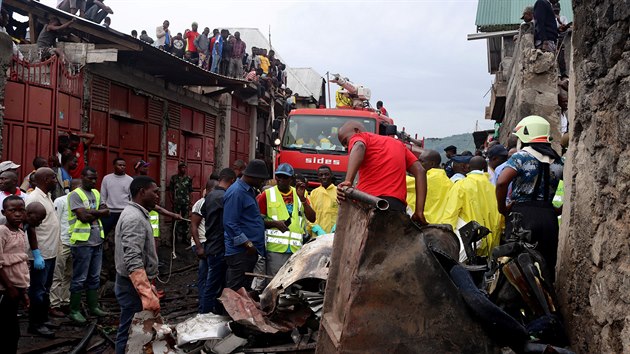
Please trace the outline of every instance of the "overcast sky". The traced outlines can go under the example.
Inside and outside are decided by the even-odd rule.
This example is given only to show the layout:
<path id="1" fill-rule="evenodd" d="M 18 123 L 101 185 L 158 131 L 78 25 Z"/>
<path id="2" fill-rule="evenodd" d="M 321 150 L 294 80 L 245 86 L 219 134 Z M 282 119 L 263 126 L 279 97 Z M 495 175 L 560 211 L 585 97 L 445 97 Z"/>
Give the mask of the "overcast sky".
<path id="1" fill-rule="evenodd" d="M 487 72 L 486 41 L 466 41 L 466 34 L 475 32 L 476 0 L 342 1 L 285 1 L 263 0 L 259 1 L 145 0 L 105 0 L 113 10 L 112 28 L 129 34 L 132 29 L 145 30 L 155 39 L 155 28 L 166 19 L 170 20 L 172 33 L 183 32 L 195 20 L 201 28 L 258 27 L 266 36 L 271 26 L 272 44 L 290 67 L 312 67 L 324 77 L 326 72 L 339 73 L 372 90 L 372 105 L 381 99 L 399 127 L 406 127 L 407 132 L 427 137 L 442 137 L 454 134 L 473 132 L 477 120 L 481 129 L 492 129 L 492 122 L 484 120 L 484 107 L 488 104 L 489 96 L 483 97 L 490 87 L 491 77 Z M 58 0 L 42 0 L 46 5 L 55 6 Z"/>

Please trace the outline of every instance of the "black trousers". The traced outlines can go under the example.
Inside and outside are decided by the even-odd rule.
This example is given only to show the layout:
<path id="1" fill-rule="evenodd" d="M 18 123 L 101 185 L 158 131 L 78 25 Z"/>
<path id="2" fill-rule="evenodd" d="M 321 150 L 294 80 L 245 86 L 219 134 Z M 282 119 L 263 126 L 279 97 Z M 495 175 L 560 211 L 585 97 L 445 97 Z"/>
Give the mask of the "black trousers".
<path id="1" fill-rule="evenodd" d="M 244 273 L 253 271 L 258 259 L 258 254 L 249 255 L 245 252 L 237 254 L 224 257 L 227 265 L 226 278 L 226 287 L 236 291 L 242 287 L 249 291 L 253 280 L 253 276 L 246 276 Z"/>
<path id="2" fill-rule="evenodd" d="M 406 203 L 394 197 L 384 196 L 377 197 L 386 200 L 389 204 L 389 209 L 387 210 L 401 212 L 406 214 Z"/>
<path id="3" fill-rule="evenodd" d="M 531 243 L 537 243 L 536 250 L 541 253 L 547 264 L 548 269 L 551 274 L 555 274 L 555 268 L 557 257 L 559 227 L 558 220 L 555 210 L 550 202 L 536 201 L 515 203 L 512 208 L 510 214 L 506 220 L 506 234 L 510 235 L 513 228 L 512 219 L 513 221 L 513 213 L 520 213 L 522 216 L 521 226 L 525 229 L 531 231 Z"/>
<path id="4" fill-rule="evenodd" d="M 5 291 L 0 291 L 0 343 L 2 344 L 2 348 L 1 352 L 13 354 L 17 352 L 18 343 L 20 335 L 20 330 L 18 318 L 19 299 L 11 299 Z M 21 289 L 21 294 L 26 290 Z"/>

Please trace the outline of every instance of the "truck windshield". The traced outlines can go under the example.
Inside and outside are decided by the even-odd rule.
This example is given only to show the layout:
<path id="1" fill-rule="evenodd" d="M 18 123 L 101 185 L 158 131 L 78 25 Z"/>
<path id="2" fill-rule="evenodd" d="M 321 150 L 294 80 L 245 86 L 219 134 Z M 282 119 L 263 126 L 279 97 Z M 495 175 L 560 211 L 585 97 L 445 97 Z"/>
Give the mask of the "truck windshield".
<path id="1" fill-rule="evenodd" d="M 340 127 L 347 122 L 352 120 L 360 122 L 365 125 L 367 131 L 374 133 L 376 124 L 374 119 L 357 118 L 334 116 L 311 116 L 298 115 L 294 116 L 290 116 L 285 132 L 282 147 L 286 149 L 297 150 L 307 150 L 311 152 L 332 153 L 344 153 L 346 150 L 339 141 L 337 137 L 337 132 Z"/>

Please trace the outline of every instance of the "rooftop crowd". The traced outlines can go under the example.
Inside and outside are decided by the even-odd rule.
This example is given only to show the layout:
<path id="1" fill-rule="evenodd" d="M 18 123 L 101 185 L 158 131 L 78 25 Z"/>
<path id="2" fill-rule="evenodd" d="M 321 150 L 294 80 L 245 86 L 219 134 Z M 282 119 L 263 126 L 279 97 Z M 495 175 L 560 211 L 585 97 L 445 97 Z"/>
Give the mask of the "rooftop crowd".
<path id="1" fill-rule="evenodd" d="M 266 92 L 273 96 L 291 96 L 291 90 L 286 89 L 287 81 L 286 65 L 275 56 L 275 51 L 271 49 L 252 47 L 251 53 L 247 53 L 247 44 L 242 39 L 239 30 L 231 34 L 228 29 L 213 29 L 210 35 L 210 27 L 205 27 L 200 34 L 198 22 L 193 22 L 190 28 L 173 35 L 170 28 L 170 22 L 166 19 L 162 25 L 157 27 L 155 31 L 155 40 L 149 36 L 146 30 L 142 30 L 139 37 L 136 29 L 130 33 L 133 37 L 155 46 L 177 57 L 211 72 L 229 77 L 243 79 L 255 83 L 258 89 L 258 96 L 262 98 Z"/>

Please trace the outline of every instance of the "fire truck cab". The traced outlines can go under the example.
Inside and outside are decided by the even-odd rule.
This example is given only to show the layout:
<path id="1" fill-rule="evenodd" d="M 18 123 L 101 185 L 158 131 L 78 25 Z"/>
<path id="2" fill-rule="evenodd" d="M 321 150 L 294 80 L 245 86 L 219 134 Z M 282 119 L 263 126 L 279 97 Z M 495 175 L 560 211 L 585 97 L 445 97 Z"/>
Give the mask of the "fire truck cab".
<path id="1" fill-rule="evenodd" d="M 284 128 L 278 136 L 280 143 L 277 148 L 275 165 L 277 166 L 282 163 L 290 163 L 294 168 L 296 173 L 303 175 L 309 182 L 309 187 L 318 186 L 317 170 L 322 165 L 326 165 L 331 168 L 335 177 L 335 184 L 343 181 L 347 170 L 348 157 L 347 152 L 337 137 L 337 130 L 347 122 L 352 120 L 360 122 L 366 127 L 366 131 L 377 134 L 386 135 L 396 135 L 396 128 L 391 118 L 382 115 L 371 109 L 309 109 L 293 109 L 284 122 Z"/>

